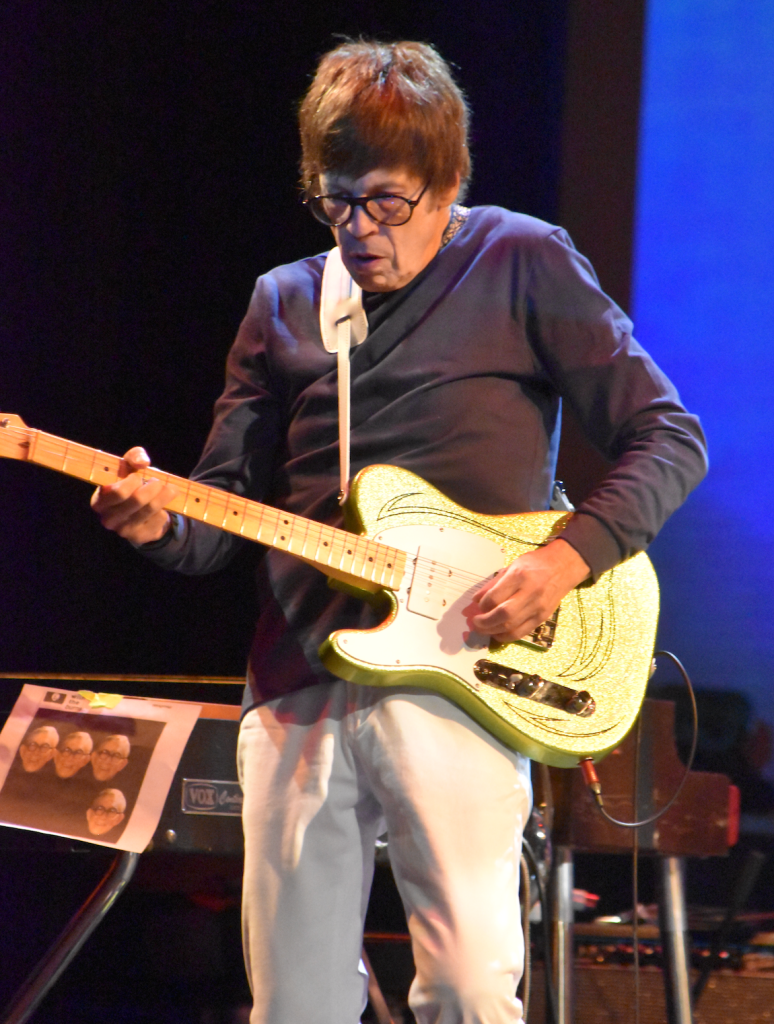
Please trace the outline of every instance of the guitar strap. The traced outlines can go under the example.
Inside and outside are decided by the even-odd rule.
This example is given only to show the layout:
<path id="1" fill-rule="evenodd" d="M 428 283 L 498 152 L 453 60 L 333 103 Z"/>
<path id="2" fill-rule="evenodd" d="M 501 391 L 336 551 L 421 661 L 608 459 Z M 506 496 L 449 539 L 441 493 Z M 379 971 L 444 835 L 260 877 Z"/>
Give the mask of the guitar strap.
<path id="1" fill-rule="evenodd" d="M 334 247 L 327 255 L 322 280 L 320 310 L 320 327 L 325 351 L 337 353 L 338 385 L 338 407 L 340 462 L 340 484 L 339 503 L 344 504 L 349 492 L 350 459 L 350 348 L 365 341 L 368 331 L 368 322 L 362 303 L 362 291 L 355 283 L 343 264 L 338 247 Z"/>
<path id="2" fill-rule="evenodd" d="M 348 496 L 350 469 L 350 348 L 363 342 L 368 335 L 368 322 L 362 303 L 362 290 L 355 283 L 343 264 L 338 247 L 334 247 L 327 255 L 322 280 L 320 310 L 320 326 L 325 351 L 338 354 L 338 393 L 340 460 L 340 484 L 339 503 L 343 504 Z M 465 223 L 471 210 L 456 204 L 452 206 L 449 222 L 441 240 L 441 249 L 453 238 Z"/>

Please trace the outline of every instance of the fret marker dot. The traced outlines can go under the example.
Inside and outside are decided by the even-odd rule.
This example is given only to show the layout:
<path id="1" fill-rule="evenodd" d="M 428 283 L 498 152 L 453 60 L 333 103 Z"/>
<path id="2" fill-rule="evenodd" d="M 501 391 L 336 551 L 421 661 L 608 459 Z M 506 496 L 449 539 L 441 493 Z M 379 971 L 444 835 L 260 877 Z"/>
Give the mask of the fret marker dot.
<path id="1" fill-rule="evenodd" d="M 373 557 L 369 556 L 368 560 L 369 562 L 373 562 Z"/>
<path id="2" fill-rule="evenodd" d="M 352 554 L 352 550 L 351 549 L 347 549 L 347 552 L 348 554 Z"/>
<path id="3" fill-rule="evenodd" d="M 285 540 L 285 536 L 283 535 L 279 538 L 283 541 Z"/>

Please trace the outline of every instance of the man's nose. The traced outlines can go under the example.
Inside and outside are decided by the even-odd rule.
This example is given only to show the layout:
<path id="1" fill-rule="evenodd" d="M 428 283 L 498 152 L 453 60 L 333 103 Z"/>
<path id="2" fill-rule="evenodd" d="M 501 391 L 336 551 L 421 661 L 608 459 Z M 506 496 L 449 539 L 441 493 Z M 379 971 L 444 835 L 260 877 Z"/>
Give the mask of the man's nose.
<path id="1" fill-rule="evenodd" d="M 352 215 L 346 226 L 349 231 L 354 237 L 361 238 L 378 231 L 378 226 L 368 215 L 363 208 L 358 206 L 354 208 Z"/>

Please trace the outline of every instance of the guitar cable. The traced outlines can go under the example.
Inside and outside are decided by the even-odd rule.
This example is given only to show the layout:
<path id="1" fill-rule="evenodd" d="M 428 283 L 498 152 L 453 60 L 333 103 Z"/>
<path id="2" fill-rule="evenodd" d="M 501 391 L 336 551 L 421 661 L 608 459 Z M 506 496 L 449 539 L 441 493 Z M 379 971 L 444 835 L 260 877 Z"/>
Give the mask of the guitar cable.
<path id="1" fill-rule="evenodd" d="M 686 685 L 690 697 L 692 713 L 692 741 L 684 773 L 672 797 L 659 809 L 647 818 L 638 821 L 626 822 L 615 818 L 605 810 L 601 786 L 592 758 L 584 758 L 579 763 L 586 784 L 600 813 L 610 823 L 623 828 L 637 829 L 655 822 L 671 808 L 679 796 L 690 773 L 695 757 L 698 741 L 698 712 L 694 690 L 686 670 L 678 658 L 670 651 L 656 651 L 653 659 L 663 656 L 671 660 L 678 669 Z M 639 739 L 638 737 L 634 771 L 639 772 Z M 635 814 L 637 808 L 635 803 Z"/>

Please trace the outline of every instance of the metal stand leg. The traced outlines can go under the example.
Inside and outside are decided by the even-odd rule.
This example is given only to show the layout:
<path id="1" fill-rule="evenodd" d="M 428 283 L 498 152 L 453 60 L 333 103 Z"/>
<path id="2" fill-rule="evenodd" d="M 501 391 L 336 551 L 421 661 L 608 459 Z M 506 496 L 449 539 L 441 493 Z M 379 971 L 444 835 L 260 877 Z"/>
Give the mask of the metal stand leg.
<path id="1" fill-rule="evenodd" d="M 24 1024 L 28 1019 L 108 911 L 130 880 L 135 870 L 139 857 L 137 853 L 123 852 L 117 854 L 106 874 L 17 992 L 2 1016 L 2 1024 Z"/>
<path id="2" fill-rule="evenodd" d="M 555 983 L 557 995 L 558 1024 L 573 1024 L 573 975 L 574 957 L 573 924 L 574 915 L 573 908 L 574 867 L 572 848 L 558 845 L 555 850 L 554 906 L 554 940 L 553 944 Z"/>
<path id="3" fill-rule="evenodd" d="M 660 859 L 660 889 L 659 908 L 662 945 L 664 956 L 664 977 L 667 1011 L 669 1024 L 692 1024 L 692 1012 L 689 967 L 689 938 L 684 893 L 684 857 L 665 857 Z"/>

